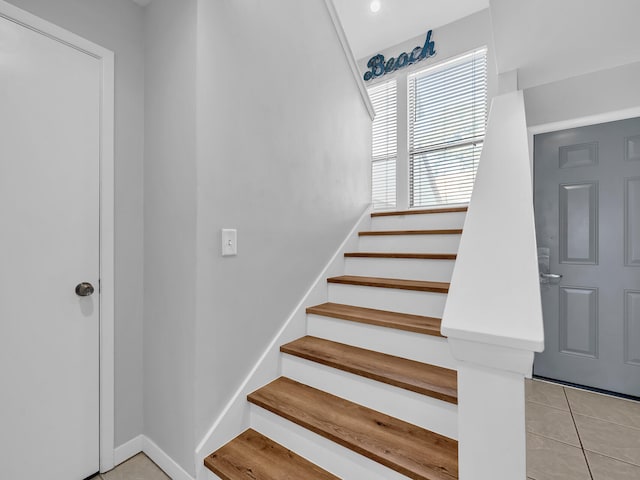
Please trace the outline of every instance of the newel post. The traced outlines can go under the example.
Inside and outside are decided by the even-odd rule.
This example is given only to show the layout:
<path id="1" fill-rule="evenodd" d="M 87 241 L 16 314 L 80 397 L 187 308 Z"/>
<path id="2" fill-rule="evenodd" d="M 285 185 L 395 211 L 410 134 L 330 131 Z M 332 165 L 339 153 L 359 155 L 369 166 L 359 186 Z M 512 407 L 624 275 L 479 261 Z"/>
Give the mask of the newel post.
<path id="1" fill-rule="evenodd" d="M 458 388 L 459 476 L 460 480 L 524 480 L 526 476 L 525 377 L 530 371 L 533 359 L 533 352 L 451 338 L 449 338 L 452 353 L 460 362 L 458 370 Z"/>
<path id="2" fill-rule="evenodd" d="M 483 148 L 442 321 L 442 333 L 447 336 L 453 356 L 459 361 L 458 376 L 458 414 L 459 480 L 526 480 L 525 377 L 531 373 L 534 353 L 545 348 L 539 287 L 532 186 L 523 94 L 517 91 L 493 98 Z"/>

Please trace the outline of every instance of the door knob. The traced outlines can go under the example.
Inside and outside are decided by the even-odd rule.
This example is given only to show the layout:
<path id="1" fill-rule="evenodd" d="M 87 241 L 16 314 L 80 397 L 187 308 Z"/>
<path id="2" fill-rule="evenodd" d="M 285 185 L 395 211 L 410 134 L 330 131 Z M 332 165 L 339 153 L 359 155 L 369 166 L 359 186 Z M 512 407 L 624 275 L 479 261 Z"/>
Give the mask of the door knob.
<path id="1" fill-rule="evenodd" d="M 82 282 L 76 286 L 75 291 L 78 296 L 84 297 L 89 296 L 93 294 L 95 290 L 91 283 L 86 282 Z"/>
<path id="2" fill-rule="evenodd" d="M 546 279 L 556 280 L 561 278 L 564 276 L 560 274 L 548 273 L 540 273 L 540 277 Z"/>
<path id="3" fill-rule="evenodd" d="M 544 285 L 557 285 L 563 276 L 560 274 L 541 272 L 540 275 L 540 283 Z"/>

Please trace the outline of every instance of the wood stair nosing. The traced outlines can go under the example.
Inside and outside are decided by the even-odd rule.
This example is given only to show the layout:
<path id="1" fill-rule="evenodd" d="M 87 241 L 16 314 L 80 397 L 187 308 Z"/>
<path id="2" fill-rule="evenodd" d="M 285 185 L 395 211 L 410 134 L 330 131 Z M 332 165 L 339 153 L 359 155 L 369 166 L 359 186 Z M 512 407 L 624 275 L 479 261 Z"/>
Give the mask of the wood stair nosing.
<path id="1" fill-rule="evenodd" d="M 428 230 L 384 230 L 362 231 L 357 234 L 360 236 L 389 236 L 412 235 L 458 235 L 462 234 L 462 229 L 432 229 Z"/>
<path id="2" fill-rule="evenodd" d="M 244 432 L 208 456 L 204 461 L 205 466 L 223 480 L 245 480 L 249 479 L 272 480 L 340 480 L 339 478 L 329 473 L 288 449 L 257 432 L 249 428 Z"/>
<path id="3" fill-rule="evenodd" d="M 456 260 L 457 254 L 417 253 L 372 252 L 348 252 L 344 254 L 344 258 L 369 258 L 410 259 L 433 260 Z"/>
<path id="4" fill-rule="evenodd" d="M 416 280 L 410 280 L 390 278 L 373 277 L 369 277 L 350 275 L 345 275 L 326 279 L 328 283 L 385 288 L 426 292 L 437 293 L 448 293 L 450 284 L 447 282 L 439 282 Z"/>
<path id="5" fill-rule="evenodd" d="M 441 323 L 441 319 L 436 318 L 388 311 L 328 302 L 305 309 L 307 314 L 317 315 L 331 318 L 335 318 L 360 323 L 395 329 L 434 336 L 443 337 L 440 330 Z"/>
<path id="6" fill-rule="evenodd" d="M 468 208 L 467 206 L 462 206 L 460 207 L 450 207 L 427 209 L 419 209 L 396 211 L 390 211 L 374 212 L 370 214 L 372 218 L 378 217 L 389 216 L 416 215 L 417 214 L 431 214 L 448 213 L 467 212 Z"/>
<path id="7" fill-rule="evenodd" d="M 294 381 L 283 376 L 247 396 L 248 401 L 286 419 L 415 480 L 452 480 L 458 477 L 457 441 L 322 391 Z"/>
<path id="8" fill-rule="evenodd" d="M 450 403 L 457 404 L 457 371 L 448 369 L 344 344 L 310 336 L 306 336 L 280 347 L 281 352 L 377 381 Z"/>

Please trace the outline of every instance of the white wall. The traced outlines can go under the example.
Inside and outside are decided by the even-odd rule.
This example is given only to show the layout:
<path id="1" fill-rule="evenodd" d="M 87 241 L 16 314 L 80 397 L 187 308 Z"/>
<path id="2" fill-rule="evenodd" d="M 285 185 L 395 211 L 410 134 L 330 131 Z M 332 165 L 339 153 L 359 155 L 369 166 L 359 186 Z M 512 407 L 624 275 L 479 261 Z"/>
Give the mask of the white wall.
<path id="1" fill-rule="evenodd" d="M 115 289 L 115 445 L 120 445 L 142 433 L 142 364 L 143 268 L 143 134 L 144 122 L 143 99 L 144 83 L 142 21 L 142 9 L 128 0 L 8 0 L 13 4 L 115 52 Z"/>
<path id="2" fill-rule="evenodd" d="M 640 14 L 640 2 L 633 0 L 535 0 L 490 0 L 498 62 L 499 73 L 519 70 L 519 88 L 524 89 L 584 74 L 640 61 L 640 50 L 637 46 L 637 19 Z"/>
<path id="3" fill-rule="evenodd" d="M 145 9 L 145 143 L 144 188 L 145 213 L 144 224 L 144 298 L 145 306 L 144 331 L 144 434 L 193 476 L 194 428 L 194 373 L 196 286 L 196 152 L 196 105 L 196 0 L 156 0 Z"/>
<path id="4" fill-rule="evenodd" d="M 339 43 L 323 0 L 291 0 L 215 2 L 200 0 L 198 19 L 198 222 L 197 402 L 196 433 L 201 438 L 333 253 L 370 200 L 370 120 Z M 221 258 L 219 233 L 222 227 L 238 229 L 239 256 Z"/>
<path id="5" fill-rule="evenodd" d="M 116 52 L 116 446 L 143 433 L 192 475 L 196 440 L 200 439 L 370 201 L 370 121 L 322 0 L 261 2 L 257 0 L 227 2 L 154 0 L 144 11 L 128 0 L 12 0 L 15 4 Z M 223 227 L 239 228 L 239 257 L 220 258 L 219 230 Z M 196 126 L 199 138 L 196 157 Z"/>
<path id="6" fill-rule="evenodd" d="M 640 106 L 640 62 L 571 78 L 524 90 L 528 126 L 532 126 L 590 116 L 616 111 L 629 109 Z"/>
<path id="7" fill-rule="evenodd" d="M 491 18 L 489 8 L 433 30 L 432 39 L 435 43 L 436 55 L 390 74 L 379 77 L 378 81 L 383 81 L 398 76 L 404 76 L 408 73 L 420 70 L 471 51 L 485 45 L 488 49 L 487 59 L 488 77 L 488 98 L 491 99 L 497 93 L 497 73 L 492 34 Z M 424 45 L 426 34 L 426 30 L 423 35 L 412 38 L 398 45 L 392 46 L 381 51 L 386 60 L 392 57 L 396 58 L 403 52 L 411 53 L 414 47 Z M 367 63 L 371 56 L 359 59 L 358 64 L 362 74 L 368 70 Z M 366 85 L 376 84 L 376 80 L 371 80 Z"/>

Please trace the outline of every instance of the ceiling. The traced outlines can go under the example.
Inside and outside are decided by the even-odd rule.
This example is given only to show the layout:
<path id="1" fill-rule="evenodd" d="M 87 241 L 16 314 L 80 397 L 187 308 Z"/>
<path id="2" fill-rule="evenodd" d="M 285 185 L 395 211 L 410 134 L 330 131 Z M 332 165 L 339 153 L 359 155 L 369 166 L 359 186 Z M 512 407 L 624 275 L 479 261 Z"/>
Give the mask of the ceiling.
<path id="1" fill-rule="evenodd" d="M 526 88 L 605 69 L 640 61 L 640 48 L 638 40 L 638 19 L 640 15 L 640 2 L 636 0 L 549 0 L 491 0 L 492 17 L 498 67 L 501 73 L 517 69 L 519 88 Z"/>
<path id="2" fill-rule="evenodd" d="M 423 34 L 427 31 L 447 24 L 481 10 L 489 7 L 489 0 L 380 0 L 381 6 L 380 10 L 375 14 L 371 12 L 369 7 L 372 0 L 333 0 L 351 47 L 357 59 L 360 59 Z M 144 8 L 153 0 L 131 0 Z"/>
<path id="3" fill-rule="evenodd" d="M 382 50 L 423 34 L 427 31 L 447 24 L 481 10 L 489 7 L 489 0 L 381 0 L 381 9 L 376 13 L 371 13 L 369 6 L 372 0 L 333 0 L 352 49 L 357 59 L 365 58 Z"/>

